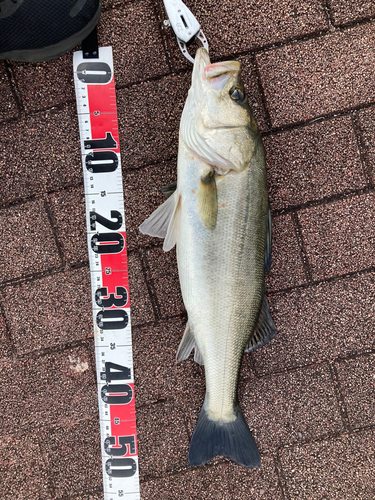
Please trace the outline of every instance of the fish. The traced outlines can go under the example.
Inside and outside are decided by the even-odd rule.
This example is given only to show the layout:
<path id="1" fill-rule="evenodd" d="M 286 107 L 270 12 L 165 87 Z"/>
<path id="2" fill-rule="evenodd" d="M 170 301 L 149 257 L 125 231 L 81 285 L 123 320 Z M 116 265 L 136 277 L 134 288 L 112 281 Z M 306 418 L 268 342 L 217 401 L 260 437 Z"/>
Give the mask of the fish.
<path id="1" fill-rule="evenodd" d="M 177 353 L 177 361 L 186 360 L 194 348 L 194 360 L 204 366 L 206 389 L 204 402 L 190 442 L 189 461 L 192 466 L 202 465 L 218 455 L 226 457 L 240 465 L 250 468 L 260 468 L 260 457 L 257 445 L 239 407 L 237 389 L 240 366 L 244 352 L 251 352 L 270 342 L 277 334 L 265 293 L 264 277 L 270 266 L 271 252 L 271 220 L 267 187 L 266 164 L 263 143 L 248 102 L 241 76 L 241 65 L 237 60 L 212 63 L 206 50 L 199 47 L 195 57 L 191 84 L 181 117 L 177 166 L 177 181 L 165 187 L 166 201 L 143 222 L 139 229 L 144 234 L 164 239 L 163 248 L 167 252 L 176 245 L 177 264 L 182 295 L 188 319 Z"/>

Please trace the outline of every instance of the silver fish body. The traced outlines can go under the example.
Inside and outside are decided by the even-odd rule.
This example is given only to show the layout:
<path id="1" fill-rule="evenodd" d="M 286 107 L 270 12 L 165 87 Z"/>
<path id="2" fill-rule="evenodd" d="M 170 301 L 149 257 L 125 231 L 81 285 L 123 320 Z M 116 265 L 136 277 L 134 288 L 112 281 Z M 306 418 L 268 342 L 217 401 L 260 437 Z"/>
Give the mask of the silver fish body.
<path id="1" fill-rule="evenodd" d="M 196 54 L 191 87 L 181 120 L 178 162 L 177 185 L 175 192 L 141 227 L 141 231 L 151 235 L 165 237 L 164 249 L 168 250 L 176 243 L 178 268 L 182 294 L 188 317 L 188 323 L 177 354 L 178 360 L 186 359 L 195 347 L 195 359 L 205 367 L 206 395 L 202 410 L 190 445 L 189 460 L 192 465 L 199 465 L 218 455 L 224 455 L 247 467 L 260 467 L 259 452 L 237 404 L 237 384 L 240 365 L 244 350 L 250 351 L 263 345 L 273 338 L 275 331 L 265 296 L 264 283 L 265 259 L 267 266 L 270 249 L 270 225 L 264 149 L 239 76 L 240 65 L 233 61 L 211 64 L 206 51 L 200 48 Z"/>

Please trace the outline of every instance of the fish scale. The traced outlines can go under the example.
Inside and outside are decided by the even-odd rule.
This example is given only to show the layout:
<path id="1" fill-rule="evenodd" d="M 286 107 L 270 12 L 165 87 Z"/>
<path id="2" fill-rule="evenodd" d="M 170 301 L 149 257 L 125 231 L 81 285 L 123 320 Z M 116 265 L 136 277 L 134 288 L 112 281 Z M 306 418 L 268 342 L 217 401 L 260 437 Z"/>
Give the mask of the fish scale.
<path id="1" fill-rule="evenodd" d="M 238 370 L 243 351 L 257 317 L 262 299 L 263 289 L 264 258 L 267 211 L 263 215 L 264 223 L 258 232 L 261 243 L 253 239 L 254 229 L 259 222 L 259 212 L 252 217 L 249 208 L 249 186 L 253 182 L 252 170 L 248 169 L 241 173 L 225 177 L 218 183 L 218 219 L 215 231 L 180 231 L 177 243 L 177 256 L 182 294 L 196 341 L 205 361 L 207 388 L 206 408 L 208 412 L 213 401 L 213 413 L 224 407 L 232 414 L 226 417 L 232 419 L 235 400 Z M 180 223 L 183 228 L 187 224 L 201 226 L 199 215 L 196 211 L 182 213 Z M 188 175 L 199 178 L 199 173 L 195 176 L 190 163 Z M 183 177 L 181 183 L 181 194 L 188 196 L 184 189 Z M 199 258 L 202 254 L 210 257 L 205 262 Z M 198 171 L 203 167 L 198 161 L 196 167 Z M 231 311 L 230 317 L 222 311 Z M 252 293 L 258 291 L 251 301 Z M 239 204 L 238 197 L 245 202 Z M 234 252 L 235 247 L 242 250 Z M 180 157 L 179 164 L 184 163 Z"/>
<path id="2" fill-rule="evenodd" d="M 194 359 L 205 367 L 206 395 L 200 415 L 190 443 L 189 459 L 190 465 L 201 465 L 217 455 L 225 456 L 243 466 L 257 468 L 261 466 L 258 449 L 237 403 L 237 382 L 243 351 L 250 352 L 272 340 L 276 333 L 265 295 L 264 272 L 270 261 L 270 225 L 264 148 L 248 103 L 240 76 L 240 63 L 233 61 L 211 64 L 206 49 L 198 49 L 195 59 L 191 86 L 181 119 L 176 188 L 171 197 L 140 226 L 142 233 L 164 238 L 163 250 L 168 251 L 176 244 L 178 269 L 182 295 L 188 316 L 188 322 L 177 353 L 178 362 L 187 358 L 194 347 Z"/>

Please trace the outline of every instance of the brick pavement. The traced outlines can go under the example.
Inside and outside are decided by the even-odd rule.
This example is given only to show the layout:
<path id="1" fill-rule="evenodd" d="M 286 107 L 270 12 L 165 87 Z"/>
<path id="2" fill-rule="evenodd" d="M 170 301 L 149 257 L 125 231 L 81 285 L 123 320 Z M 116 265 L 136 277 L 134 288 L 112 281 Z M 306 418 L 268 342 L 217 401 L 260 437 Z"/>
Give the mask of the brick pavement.
<path id="1" fill-rule="evenodd" d="M 179 119 L 189 85 L 191 67 L 183 58 L 171 33 L 162 26 L 163 12 L 161 1 L 106 0 L 99 28 L 100 42 L 113 45 L 115 64 L 128 238 L 142 499 L 347 500 L 373 500 L 375 496 L 374 430 L 375 422 L 374 306 L 375 302 L 374 224 L 375 54 L 374 2 L 355 1 L 247 1 L 234 5 L 223 0 L 185 1 L 197 16 L 209 40 L 213 60 L 234 57 L 242 62 L 244 81 L 265 143 L 273 224 L 272 271 L 265 282 L 278 335 L 268 347 L 244 357 L 239 386 L 240 403 L 262 453 L 261 471 L 247 470 L 218 457 L 204 467 L 190 468 L 187 459 L 188 444 L 204 397 L 204 370 L 190 359 L 176 366 L 174 358 L 186 318 L 179 289 L 174 251 L 164 255 L 160 241 L 138 234 L 137 225 L 164 200 L 158 189 L 175 179 Z M 0 492 L 1 499 L 102 500 L 101 472 L 88 261 L 84 223 L 83 186 L 70 52 L 57 60 L 41 64 L 0 62 L 0 127 L 1 137 L 0 230 L 3 252 L 0 268 L 1 407 Z"/>

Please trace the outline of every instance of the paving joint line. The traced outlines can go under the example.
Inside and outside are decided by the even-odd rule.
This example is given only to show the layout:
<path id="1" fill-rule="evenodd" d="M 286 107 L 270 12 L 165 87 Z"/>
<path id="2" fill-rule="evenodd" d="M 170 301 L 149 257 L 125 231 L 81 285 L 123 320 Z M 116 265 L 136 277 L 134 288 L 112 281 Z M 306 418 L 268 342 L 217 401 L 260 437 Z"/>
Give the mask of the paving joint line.
<path id="1" fill-rule="evenodd" d="M 162 23 L 168 16 L 164 13 L 164 9 L 161 1 L 157 1 L 153 3 L 153 9 L 157 20 L 159 24 L 159 32 L 161 36 L 167 63 L 169 67 L 171 74 L 174 74 L 176 69 L 174 63 L 172 55 L 170 51 L 166 30 Z"/>
<path id="2" fill-rule="evenodd" d="M 234 53 L 230 57 L 236 57 L 248 55 L 252 56 L 292 44 L 302 41 L 313 39 L 318 39 L 330 33 L 329 29 L 325 30 L 320 30 L 301 37 L 296 37 L 285 40 L 281 42 L 277 42 L 258 47 L 247 49 L 247 50 Z M 137 85 L 160 80 L 166 77 L 171 76 L 187 75 L 191 73 L 191 69 L 181 69 L 169 74 L 160 75 L 143 80 L 131 82 L 124 85 L 116 85 L 116 90 L 120 90 L 130 88 Z M 375 19 L 375 15 L 343 25 L 335 26 L 335 32 L 340 29 L 340 32 L 344 32 L 354 27 L 360 26 L 364 24 L 369 24 Z M 58 110 L 64 107 L 68 104 L 75 104 L 75 100 L 72 99 L 44 109 L 40 109 L 29 112 L 23 111 L 27 117 L 39 113 L 52 110 Z M 108 8 L 105 11 L 124 8 L 124 4 L 118 4 L 113 7 L 113 9 Z M 225 60 L 225 58 L 229 56 L 222 55 L 213 59 L 212 63 L 218 60 Z M 0 123 L 19 120 L 19 117 L 4 120 Z M 8 64 L 7 69 L 14 79 L 12 68 Z M 359 107 L 354 107 L 349 110 L 361 109 Z M 279 128 L 283 131 L 288 125 Z M 129 4 L 137 2 L 134 1 L 130 1 Z M 273 132 L 280 129 L 273 129 L 272 132 Z M 14 84 L 16 85 L 16 80 L 14 80 Z M 308 122 L 299 122 L 302 123 L 309 123 Z"/>
<path id="3" fill-rule="evenodd" d="M 137 248 L 136 250 L 140 260 L 141 264 L 142 272 L 144 280 L 149 296 L 154 315 L 156 321 L 161 319 L 161 310 L 155 287 L 153 278 L 151 276 L 151 272 L 146 254 L 147 249 Z"/>
<path id="4" fill-rule="evenodd" d="M 367 194 L 373 193 L 374 189 L 369 186 L 364 187 L 353 190 L 344 191 L 340 193 L 318 199 L 308 201 L 304 203 L 297 205 L 291 205 L 281 208 L 271 210 L 271 214 L 276 217 L 287 214 L 294 214 L 299 211 L 315 207 L 332 204 L 338 201 L 342 201 L 349 200 L 355 197 L 361 196 Z"/>
<path id="5" fill-rule="evenodd" d="M 56 268 L 50 268 L 46 270 L 22 276 L 18 278 L 14 278 L 0 283 L 0 290 L 1 290 L 9 286 L 21 286 L 26 283 L 37 281 L 43 278 L 49 277 L 61 272 L 65 272 L 66 268 L 62 266 Z"/>
<path id="6" fill-rule="evenodd" d="M 16 354 L 14 361 L 21 361 L 25 359 L 30 358 L 35 360 L 37 359 L 51 354 L 60 353 L 70 349 L 75 349 L 79 347 L 89 347 L 89 344 L 93 337 L 88 337 L 76 340 L 62 344 L 58 344 L 53 346 L 26 352 L 27 353 Z"/>
<path id="7" fill-rule="evenodd" d="M 43 196 L 31 195 L 28 197 L 15 199 L 7 203 L 4 203 L 0 205 L 0 210 L 4 210 L 15 207 L 23 205 L 30 202 L 39 200 L 43 200 Z"/>
<path id="8" fill-rule="evenodd" d="M 334 23 L 333 19 L 332 10 L 331 0 L 321 0 L 322 4 L 322 6 L 326 14 L 327 18 L 328 25 L 329 25 L 331 29 L 334 27 Z"/>
<path id="9" fill-rule="evenodd" d="M 308 441 L 300 442 L 295 442 L 283 445 L 281 445 L 275 449 L 275 452 L 281 452 L 285 450 L 292 450 L 296 448 L 317 443 L 322 443 L 326 441 L 330 441 L 341 438 L 346 437 L 354 436 L 360 434 L 365 433 L 372 430 L 375 430 L 375 424 L 371 424 L 371 425 L 361 428 L 349 430 L 345 430 L 345 432 L 334 432 L 324 435 L 315 438 Z"/>
<path id="10" fill-rule="evenodd" d="M 81 269 L 88 266 L 88 262 L 82 262 L 75 265 L 71 267 L 65 266 L 60 266 L 56 268 L 50 268 L 46 270 L 31 274 L 25 275 L 21 277 L 11 279 L 6 281 L 0 282 L 0 290 L 1 290 L 9 286 L 21 286 L 24 284 L 29 283 L 61 273 L 68 270 L 74 270 Z"/>
<path id="11" fill-rule="evenodd" d="M 67 192 L 74 189 L 78 187 L 83 187 L 83 177 L 82 181 L 72 184 L 67 184 L 56 189 L 43 191 L 40 195 L 32 194 L 28 196 L 21 198 L 16 198 L 6 203 L 0 204 L 0 210 L 6 209 L 25 204 L 34 201 L 39 200 L 43 200 L 45 195 L 49 196 L 52 195 L 57 195 L 63 192 Z"/>
<path id="12" fill-rule="evenodd" d="M 95 383 L 96 388 L 98 387 L 98 383 L 96 367 L 96 358 L 94 333 L 93 331 L 93 337 L 90 337 L 91 340 L 92 338 L 92 342 L 88 343 L 85 347 L 88 356 L 90 361 L 90 364 L 91 372 L 93 376 Z"/>
<path id="13" fill-rule="evenodd" d="M 51 495 L 51 499 L 55 499 L 57 494 L 56 489 L 56 481 L 54 481 L 55 475 L 53 471 L 48 462 L 48 455 L 44 445 L 43 447 L 43 440 L 40 432 L 38 432 L 36 437 L 44 465 L 47 472 L 48 470 L 47 477 L 47 489 L 50 495 Z M 42 431 L 45 430 L 45 432 L 48 436 L 48 430 L 42 424 L 38 431 L 41 429 Z M 35 434 L 31 434 L 32 436 Z"/>
<path id="14" fill-rule="evenodd" d="M 337 360 L 335 360 L 335 363 L 339 363 L 350 360 L 354 360 L 365 357 L 369 358 L 375 355 L 375 345 L 373 349 L 368 349 L 364 351 L 354 352 L 342 358 L 337 358 Z"/>
<path id="15" fill-rule="evenodd" d="M 150 321 L 142 323 L 139 323 L 135 325 L 132 325 L 132 330 L 135 334 L 138 330 L 142 330 L 143 328 L 150 327 L 157 327 L 167 322 L 173 322 L 173 320 L 187 321 L 187 315 L 186 310 L 185 312 L 178 314 L 170 316 L 159 318 L 161 319 L 155 319 L 154 321 Z"/>
<path id="16" fill-rule="evenodd" d="M 334 363 L 330 364 L 329 368 L 331 373 L 331 376 L 335 393 L 339 408 L 341 418 L 344 429 L 348 432 L 348 431 L 352 430 L 349 419 L 347 407 L 343 396 L 341 392 L 339 377 L 336 364 L 336 360 Z"/>
<path id="17" fill-rule="evenodd" d="M 161 163 L 168 162 L 169 162 L 175 159 L 177 163 L 177 154 L 173 154 L 169 157 L 157 160 L 154 160 L 136 167 L 130 167 L 129 169 L 127 166 L 123 173 L 140 171 L 149 167 L 154 167 L 161 164 Z"/>
<path id="18" fill-rule="evenodd" d="M 77 494 L 78 494 L 80 495 L 78 496 L 95 494 L 100 493 L 98 494 L 103 493 L 103 487 L 96 487 L 92 488 L 86 488 L 83 490 L 75 490 L 75 493 L 71 495 L 60 497 L 58 497 L 58 500 L 76 500 L 77 498 Z M 85 500 L 89 500 L 91 499 L 87 499 Z"/>
<path id="19" fill-rule="evenodd" d="M 307 127 L 313 123 L 318 122 L 322 122 L 330 120 L 334 120 L 341 117 L 350 116 L 353 112 L 360 111 L 364 109 L 368 109 L 375 106 L 375 101 L 359 104 L 355 106 L 344 108 L 327 113 L 324 113 L 315 117 L 302 121 L 298 121 L 285 124 L 271 129 L 263 132 L 261 132 L 262 137 L 273 136 L 288 131 Z"/>
<path id="20" fill-rule="evenodd" d="M 19 115 L 17 118 L 18 119 L 23 117 L 25 113 L 25 109 L 23 103 L 22 96 L 21 98 L 21 93 L 19 92 L 18 83 L 13 71 L 12 65 L 10 61 L 6 60 L 4 65 L 7 73 L 8 79 L 10 83 L 12 93 L 16 103 L 18 109 Z"/>
<path id="21" fill-rule="evenodd" d="M 177 465 L 173 468 L 168 469 L 161 474 L 157 475 L 150 475 L 152 474 L 145 475 L 141 481 L 142 484 L 145 484 L 151 481 L 171 477 L 182 476 L 192 471 L 197 471 L 201 470 L 201 466 L 185 466 Z M 204 465 L 205 469 L 209 469 L 217 467 L 219 465 L 226 464 L 230 464 L 229 459 L 222 457 L 215 459 L 215 463 L 207 463 Z M 272 452 L 262 452 L 260 457 L 269 456 L 273 456 Z"/>
<path id="22" fill-rule="evenodd" d="M 308 282 L 312 281 L 312 272 L 304 239 L 303 233 L 297 213 L 291 213 L 291 217 L 295 232 L 298 243 L 302 261 L 305 277 Z"/>
<path id="23" fill-rule="evenodd" d="M 126 7 L 128 5 L 137 4 L 140 2 L 137 0 L 125 0 L 125 1 L 113 4 L 111 6 L 105 7 L 102 6 L 102 12 L 111 12 L 116 10 L 120 10 Z"/>
<path id="24" fill-rule="evenodd" d="M 49 105 L 48 107 L 35 109 L 28 111 L 25 110 L 22 116 L 16 119 L 18 120 L 22 119 L 26 120 L 30 117 L 33 117 L 47 112 L 51 112 L 57 114 L 57 112 L 62 110 L 70 105 L 76 104 L 74 100 L 68 100 L 61 103 L 58 103 L 54 105 Z M 0 122 L 0 124 L 4 123 L 5 122 Z"/>
<path id="25" fill-rule="evenodd" d="M 273 371 L 263 372 L 259 372 L 259 375 L 253 376 L 251 375 L 243 377 L 242 381 L 248 383 L 249 383 L 255 380 L 266 378 L 270 378 L 276 375 L 284 375 L 302 370 L 308 368 L 320 368 L 324 365 L 328 365 L 330 363 L 334 362 L 337 358 L 333 359 L 335 360 L 323 359 L 319 361 L 316 361 L 301 365 L 296 365 L 285 369 L 281 369 Z"/>
<path id="26" fill-rule="evenodd" d="M 265 53 L 299 43 L 314 40 L 319 40 L 327 36 L 339 33 L 343 33 L 343 34 L 351 29 L 367 24 L 371 24 L 375 19 L 374 15 L 364 18 L 358 19 L 346 24 L 334 24 L 330 25 L 328 21 L 328 27 L 326 28 L 317 29 L 309 34 L 292 37 L 288 37 L 281 41 L 267 43 L 261 46 L 254 45 L 253 47 L 244 51 L 233 53 L 235 57 L 251 52 L 257 55 L 261 53 Z M 221 57 L 226 57 L 222 55 Z"/>
<path id="27" fill-rule="evenodd" d="M 369 108 L 375 105 L 375 101 L 371 101 L 373 102 L 360 104 L 356 106 L 345 108 L 328 113 L 323 114 L 304 121 L 299 121 L 292 123 L 288 123 L 278 127 L 271 127 L 269 130 L 261 131 L 261 136 L 275 135 L 285 131 L 292 130 L 308 126 L 314 122 L 320 122 L 349 115 L 353 112 Z M 153 82 L 157 82 L 169 77 L 182 76 L 188 76 L 191 74 L 191 70 L 183 69 L 170 74 L 159 75 L 142 80 L 128 83 L 123 85 L 116 85 L 116 91 L 130 89 L 139 85 Z M 59 103 L 51 107 L 25 112 L 25 116 L 6 119 L 0 122 L 0 125 L 19 121 L 23 118 L 26 118 L 40 114 L 47 111 L 59 111 L 70 105 L 74 105 L 76 104 L 74 100 L 68 100 L 62 103 Z M 232 57 L 248 56 L 253 57 L 257 53 L 251 50 L 235 53 Z M 262 88 L 261 79 L 259 81 L 259 88 Z M 155 162 L 160 164 L 160 160 Z M 223 59 L 220 56 L 218 60 Z"/>
<path id="28" fill-rule="evenodd" d="M 352 112 L 351 117 L 352 125 L 358 148 L 364 176 L 370 189 L 374 189 L 374 185 L 372 176 L 371 163 L 365 143 L 364 138 L 364 132 L 360 124 L 358 117 Z"/>
<path id="29" fill-rule="evenodd" d="M 3 304 L 3 300 L 0 296 L 0 314 L 3 319 L 5 327 L 6 332 L 5 333 L 5 337 L 10 347 L 10 351 L 13 359 L 17 356 L 17 353 L 14 341 L 13 342 L 11 331 L 11 327 L 7 318 Z"/>
<path id="30" fill-rule="evenodd" d="M 320 368 L 325 365 L 330 366 L 333 364 L 342 362 L 363 357 L 369 357 L 375 354 L 375 346 L 374 349 L 368 349 L 364 351 L 358 351 L 347 355 L 334 357 L 299 365 L 292 366 L 288 368 L 284 369 L 278 369 L 265 372 L 259 372 L 259 374 L 255 376 L 250 375 L 247 377 L 243 377 L 243 382 L 249 383 L 255 380 L 266 378 L 270 378 L 276 375 L 285 375 L 289 373 L 293 373 L 302 370 L 306 368 Z"/>
<path id="31" fill-rule="evenodd" d="M 271 115 L 268 109 L 267 102 L 263 85 L 262 84 L 262 80 L 260 70 L 254 54 L 251 54 L 251 62 L 253 66 L 255 69 L 255 73 L 258 85 L 259 92 L 261 97 L 261 101 L 263 108 L 264 112 L 264 116 L 266 124 L 269 130 L 272 129 L 272 124 Z"/>
<path id="32" fill-rule="evenodd" d="M 267 296 L 271 298 L 276 295 L 278 295 L 305 289 L 314 287 L 323 284 L 327 283 L 327 284 L 336 282 L 343 281 L 354 276 L 360 276 L 368 274 L 375 272 L 375 266 L 370 266 L 372 267 L 362 269 L 357 271 L 353 271 L 346 273 L 342 275 L 332 276 L 331 277 L 319 280 L 316 280 L 298 285 L 294 285 L 286 288 L 273 291 L 268 291 Z"/>
<path id="33" fill-rule="evenodd" d="M 45 194 L 43 198 L 44 203 L 44 207 L 51 227 L 55 242 L 61 262 L 63 267 L 66 268 L 68 267 L 68 262 L 61 244 L 58 231 L 58 225 L 52 213 L 47 194 Z"/>
<path id="34" fill-rule="evenodd" d="M 375 18 L 375 14 L 371 14 L 373 15 L 362 17 L 356 18 L 356 19 L 347 23 L 337 23 L 332 22 L 333 27 L 337 30 L 338 28 L 341 32 L 353 28 L 374 22 Z"/>
<path id="35" fill-rule="evenodd" d="M 285 477 L 283 468 L 279 451 L 280 451 L 280 447 L 276 449 L 273 455 L 276 472 L 278 479 L 279 486 L 283 496 L 283 500 L 290 500 L 290 496 L 287 483 L 286 477 Z"/>

